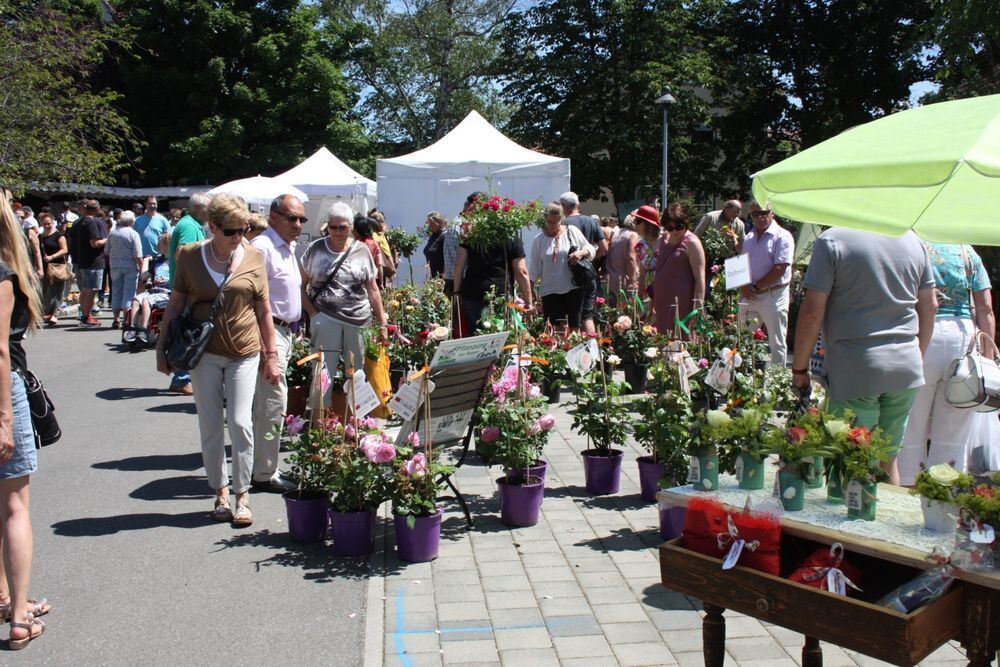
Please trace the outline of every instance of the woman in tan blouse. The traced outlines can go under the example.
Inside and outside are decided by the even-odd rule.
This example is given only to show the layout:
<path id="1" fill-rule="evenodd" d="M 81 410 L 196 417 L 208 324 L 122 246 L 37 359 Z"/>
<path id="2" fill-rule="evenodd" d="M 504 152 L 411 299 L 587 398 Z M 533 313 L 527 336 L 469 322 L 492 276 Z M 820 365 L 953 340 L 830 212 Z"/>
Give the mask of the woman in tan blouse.
<path id="1" fill-rule="evenodd" d="M 268 297 L 268 286 L 263 257 L 243 241 L 248 229 L 249 214 L 246 203 L 239 197 L 221 194 L 213 198 L 208 210 L 208 224 L 213 237 L 205 242 L 188 244 L 178 250 L 172 293 L 160 328 L 167 332 L 172 318 L 189 309 L 194 319 L 206 319 L 228 269 L 230 274 L 224 285 L 214 331 L 200 362 L 191 372 L 194 395 L 197 403 L 203 460 L 210 485 L 217 491 L 212 519 L 231 522 L 236 526 L 248 526 L 253 522 L 248 500 L 253 460 L 252 405 L 259 365 L 263 363 L 266 382 L 277 384 L 279 377 L 275 337 Z M 231 507 L 226 471 L 223 404 L 224 398 L 232 447 L 233 491 L 236 495 L 236 512 Z M 161 336 L 157 345 L 157 369 L 166 374 L 172 373 L 165 352 L 166 336 Z"/>

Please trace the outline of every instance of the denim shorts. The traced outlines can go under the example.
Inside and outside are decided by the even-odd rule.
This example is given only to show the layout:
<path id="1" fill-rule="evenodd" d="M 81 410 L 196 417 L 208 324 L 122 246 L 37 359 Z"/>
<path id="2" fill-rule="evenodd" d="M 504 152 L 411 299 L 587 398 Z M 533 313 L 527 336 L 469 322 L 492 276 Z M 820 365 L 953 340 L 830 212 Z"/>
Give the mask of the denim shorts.
<path id="1" fill-rule="evenodd" d="M 24 381 L 20 374 L 12 371 L 11 376 L 12 381 L 11 396 L 13 411 L 13 427 L 14 453 L 8 461 L 0 465 L 0 479 L 11 479 L 31 474 L 37 470 L 37 460 L 33 428 Z"/>
<path id="2" fill-rule="evenodd" d="M 77 269 L 76 274 L 77 285 L 82 290 L 100 290 L 104 287 L 102 286 L 104 269 Z"/>

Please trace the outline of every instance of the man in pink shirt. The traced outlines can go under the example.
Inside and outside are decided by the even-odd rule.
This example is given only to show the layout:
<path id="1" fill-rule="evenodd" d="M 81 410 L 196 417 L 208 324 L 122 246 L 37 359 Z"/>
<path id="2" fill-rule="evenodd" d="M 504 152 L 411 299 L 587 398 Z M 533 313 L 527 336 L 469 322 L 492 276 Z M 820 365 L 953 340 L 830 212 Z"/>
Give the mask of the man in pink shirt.
<path id="1" fill-rule="evenodd" d="M 740 252 L 748 255 L 752 284 L 742 287 L 742 296 L 746 304 L 741 304 L 741 310 L 745 313 L 756 313 L 767 329 L 772 363 L 785 367 L 787 354 L 787 332 L 791 267 L 794 255 L 794 239 L 789 231 L 779 226 L 770 207 L 762 207 L 755 201 L 750 204 L 750 215 L 753 226 L 742 241 Z"/>
<path id="2" fill-rule="evenodd" d="M 268 228 L 251 241 L 251 245 L 262 253 L 268 277 L 270 307 L 273 319 L 280 377 L 278 385 L 272 385 L 259 378 L 255 393 L 253 411 L 254 443 L 254 462 L 252 476 L 252 488 L 268 492 L 279 493 L 297 488 L 295 483 L 277 469 L 280 436 L 272 434 L 274 424 L 282 425 L 287 403 L 287 389 L 286 372 L 292 348 L 293 328 L 301 318 L 301 272 L 295 253 L 295 244 L 307 220 L 302 201 L 291 195 L 282 195 L 273 200 L 270 206 Z"/>

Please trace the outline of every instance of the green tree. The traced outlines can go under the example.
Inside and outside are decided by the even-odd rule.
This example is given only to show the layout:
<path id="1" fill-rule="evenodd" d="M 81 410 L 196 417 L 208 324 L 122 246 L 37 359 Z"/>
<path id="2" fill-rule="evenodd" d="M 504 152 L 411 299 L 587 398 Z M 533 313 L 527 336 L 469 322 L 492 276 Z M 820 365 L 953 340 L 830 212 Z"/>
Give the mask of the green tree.
<path id="1" fill-rule="evenodd" d="M 1000 93 L 1000 4 L 993 0 L 932 0 L 933 19 L 927 23 L 928 37 L 932 44 L 930 51 L 931 65 L 935 79 L 940 85 L 940 89 L 923 100 L 929 102 Z"/>
<path id="2" fill-rule="evenodd" d="M 348 37 L 352 56 L 347 70 L 363 91 L 362 108 L 367 124 L 382 141 L 396 151 L 423 147 L 442 137 L 474 108 L 495 122 L 504 120 L 505 109 L 490 81 L 491 64 L 500 54 L 496 31 L 513 6 L 515 0 L 402 0 L 397 3 L 387 3 L 382 0 L 328 0 L 323 5 L 330 24 L 353 26 Z"/>
<path id="3" fill-rule="evenodd" d="M 148 142 L 140 164 L 146 182 L 220 182 L 231 178 L 284 171 L 324 144 L 361 171 L 373 172 L 368 142 L 354 108 L 357 98 L 341 72 L 345 53 L 336 25 L 321 27 L 319 7 L 296 0 L 264 0 L 256 3 L 239 0 L 121 0 L 116 6 L 118 18 L 134 38 L 127 48 L 119 50 L 109 75 L 124 96 L 120 105 Z"/>
<path id="4" fill-rule="evenodd" d="M 661 186 L 662 110 L 653 102 L 667 84 L 678 102 L 670 107 L 670 181 L 672 195 L 687 188 L 698 192 L 714 187 L 717 150 L 711 143 L 710 110 L 704 91 L 715 82 L 709 55 L 700 45 L 700 32 L 688 3 L 672 0 L 547 0 L 512 16 L 505 27 L 504 56 L 497 69 L 506 82 L 505 98 L 517 107 L 507 128 L 521 140 L 572 160 L 574 189 L 584 197 L 601 197 L 601 187 L 609 188 L 615 201 L 626 202 L 641 196 L 655 196 Z"/>
<path id="5" fill-rule="evenodd" d="M 114 29 L 103 26 L 97 2 L 80 2 L 0 0 L 0 82 L 3 92 L 0 96 L 0 182 L 19 193 L 31 182 L 108 182 L 135 142 L 129 125 L 113 106 L 116 94 L 93 85 L 92 76 L 104 53 L 103 31 Z"/>

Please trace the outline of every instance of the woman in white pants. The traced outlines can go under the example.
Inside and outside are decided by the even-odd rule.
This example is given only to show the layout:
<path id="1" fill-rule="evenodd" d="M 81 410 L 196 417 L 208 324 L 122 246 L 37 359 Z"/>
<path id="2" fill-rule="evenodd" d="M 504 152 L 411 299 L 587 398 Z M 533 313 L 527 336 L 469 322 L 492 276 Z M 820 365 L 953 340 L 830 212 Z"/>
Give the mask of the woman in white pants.
<path id="1" fill-rule="evenodd" d="M 323 236 L 310 244 L 301 259 L 302 272 L 303 307 L 310 316 L 312 349 L 324 352 L 324 360 L 331 375 L 335 373 L 342 358 L 346 369 L 350 362 L 355 368 L 364 368 L 362 332 L 374 320 L 380 325 L 380 335 L 383 341 L 387 339 L 387 321 L 377 283 L 377 270 L 371 253 L 364 243 L 350 237 L 353 229 L 371 224 L 368 218 L 355 218 L 351 208 L 343 202 L 337 202 L 330 208 Z M 329 403 L 328 391 L 323 396 L 324 405 Z"/>
<path id="2" fill-rule="evenodd" d="M 951 362 L 965 354 L 971 340 L 978 330 L 994 336 L 995 320 L 992 307 L 990 282 L 980 258 L 970 245 L 926 244 L 937 287 L 938 308 L 933 335 L 924 359 L 925 385 L 920 388 L 910 412 L 898 460 L 901 485 L 912 485 L 922 466 L 950 463 L 961 472 L 967 469 L 967 457 L 986 419 L 996 419 L 996 415 L 984 415 L 971 410 L 952 407 L 945 398 L 946 376 Z M 982 350 L 985 355 L 992 356 L 992 350 Z"/>
<path id="3" fill-rule="evenodd" d="M 203 460 L 209 484 L 217 492 L 212 518 L 217 521 L 231 521 L 235 527 L 248 526 L 254 522 L 248 501 L 253 459 L 252 406 L 259 364 L 263 363 L 265 380 L 272 385 L 278 383 L 279 375 L 274 329 L 268 298 L 268 283 L 262 255 L 243 241 L 248 229 L 249 212 L 246 203 L 239 197 L 221 194 L 213 198 L 208 208 L 208 224 L 212 233 L 211 240 L 182 247 L 178 253 L 172 293 L 161 324 L 162 331 L 169 331 L 171 320 L 189 308 L 191 317 L 203 321 L 209 318 L 213 303 L 221 288 L 220 308 L 213 319 L 215 327 L 203 357 L 191 373 L 194 396 L 197 403 Z M 224 399 L 232 450 L 232 484 L 236 499 L 236 511 L 232 510 L 229 497 L 229 481 L 225 464 L 225 424 L 223 410 Z M 157 370 L 169 375 L 172 371 L 164 351 L 168 336 L 160 336 L 157 346 Z"/>

